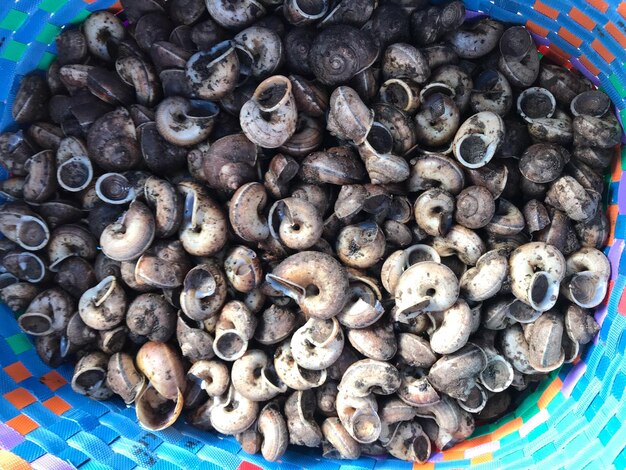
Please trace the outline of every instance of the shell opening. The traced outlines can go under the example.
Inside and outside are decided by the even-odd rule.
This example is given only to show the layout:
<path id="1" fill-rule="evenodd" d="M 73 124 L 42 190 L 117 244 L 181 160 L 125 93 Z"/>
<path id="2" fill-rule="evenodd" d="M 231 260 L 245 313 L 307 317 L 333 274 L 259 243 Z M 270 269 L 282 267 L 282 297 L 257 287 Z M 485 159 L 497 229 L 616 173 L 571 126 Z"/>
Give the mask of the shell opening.
<path id="1" fill-rule="evenodd" d="M 535 119 L 548 118 L 552 117 L 556 109 L 556 101 L 553 95 L 547 89 L 536 87 L 529 88 L 522 92 L 518 98 L 517 103 L 518 112 L 526 122 L 533 122 Z"/>
<path id="2" fill-rule="evenodd" d="M 19 317 L 18 322 L 23 331 L 34 336 L 42 336 L 48 334 L 52 331 L 52 320 L 46 315 L 39 313 L 25 313 Z"/>
<path id="3" fill-rule="evenodd" d="M 590 271 L 585 271 L 573 275 L 569 283 L 568 288 L 571 298 L 576 304 L 584 308 L 591 308 L 600 304 L 604 298 L 607 288 L 607 283 L 596 274 Z"/>
<path id="4" fill-rule="evenodd" d="M 126 177 L 118 173 L 106 173 L 98 178 L 95 189 L 98 196 L 102 201 L 111 204 L 124 204 L 134 199 L 135 197 L 135 191 Z"/>
<path id="5" fill-rule="evenodd" d="M 528 289 L 528 302 L 530 306 L 539 311 L 543 312 L 548 310 L 553 307 L 556 302 L 558 294 L 558 283 L 555 282 L 550 274 L 546 272 L 536 272 L 533 276 Z"/>
<path id="6" fill-rule="evenodd" d="M 242 338 L 242 336 L 236 331 L 227 331 L 216 337 L 214 341 L 213 348 L 216 355 L 222 359 L 232 361 L 242 356 L 246 350 L 248 342 Z"/>
<path id="7" fill-rule="evenodd" d="M 58 166 L 57 171 L 57 180 L 59 185 L 64 189 L 70 192 L 79 192 L 86 188 L 91 182 L 93 178 L 93 168 L 90 159 L 85 156 L 74 156 Z"/>
<path id="8" fill-rule="evenodd" d="M 510 363 L 500 356 L 494 356 L 489 362 L 484 370 L 480 374 L 480 378 L 481 382 L 487 390 L 495 393 L 503 391 L 510 386 L 514 378 L 514 371 Z"/>
<path id="9" fill-rule="evenodd" d="M 351 429 L 351 433 L 356 440 L 361 443 L 370 443 L 375 441 L 380 436 L 381 428 L 381 421 L 379 416 L 374 410 L 366 409 L 356 409 L 350 419 L 349 425 Z"/>
<path id="10" fill-rule="evenodd" d="M 535 46 L 532 37 L 524 27 L 516 26 L 507 29 L 501 37 L 499 45 L 501 54 L 508 60 L 517 61 L 521 61 Z"/>
<path id="11" fill-rule="evenodd" d="M 426 462 L 430 456 L 431 452 L 431 444 L 430 440 L 428 436 L 424 434 L 420 434 L 414 438 L 411 444 L 411 452 L 414 458 L 417 462 L 422 463 Z"/>
<path id="12" fill-rule="evenodd" d="M 367 136 L 367 141 L 375 151 L 381 154 L 389 154 L 393 148 L 393 137 L 387 127 L 380 123 L 374 122 Z"/>
<path id="13" fill-rule="evenodd" d="M 276 110 L 281 104 L 285 97 L 290 92 L 290 86 L 288 80 L 286 79 L 283 81 L 276 81 L 268 84 L 264 87 L 262 83 L 255 93 L 255 99 L 260 110 L 269 113 Z"/>
<path id="14" fill-rule="evenodd" d="M 381 100 L 403 110 L 407 110 L 411 105 L 412 93 L 406 83 L 401 80 L 395 79 L 390 79 L 382 85 L 380 92 Z"/>
<path id="15" fill-rule="evenodd" d="M 495 153 L 498 143 L 483 134 L 469 134 L 460 138 L 456 145 L 455 154 L 460 162 L 466 167 L 472 169 L 481 167 L 485 165 L 491 160 Z"/>
<path id="16" fill-rule="evenodd" d="M 285 279 L 281 278 L 270 273 L 266 275 L 266 280 L 271 287 L 279 292 L 283 295 L 293 299 L 298 302 L 307 297 L 307 288 Z"/>
<path id="17" fill-rule="evenodd" d="M 48 243 L 50 236 L 49 230 L 46 224 L 40 219 L 36 217 L 26 215 L 20 217 L 19 221 L 16 227 L 16 240 L 19 245 L 28 250 L 38 250 L 44 247 Z"/>
<path id="18" fill-rule="evenodd" d="M 9 255 L 4 258 L 5 266 L 9 260 L 9 258 L 16 257 L 16 265 L 18 273 L 17 274 L 19 278 L 29 282 L 36 283 L 40 281 L 44 278 L 46 270 L 44 262 L 37 256 L 31 253 L 20 253 L 13 255 Z"/>

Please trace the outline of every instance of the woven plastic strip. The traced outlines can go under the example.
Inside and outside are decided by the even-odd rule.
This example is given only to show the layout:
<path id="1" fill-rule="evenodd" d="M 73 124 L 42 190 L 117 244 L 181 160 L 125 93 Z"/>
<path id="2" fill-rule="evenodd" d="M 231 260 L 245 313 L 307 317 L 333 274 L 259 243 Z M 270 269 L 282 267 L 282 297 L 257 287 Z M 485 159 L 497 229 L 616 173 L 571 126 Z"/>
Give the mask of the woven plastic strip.
<path id="1" fill-rule="evenodd" d="M 39 360 L 28 337 L 19 331 L 12 312 L 0 305 L 0 469 L 130 469 L 220 468 L 251 470 L 259 467 L 270 469 L 405 469 L 420 467 L 392 459 L 363 458 L 349 462 L 322 459 L 318 450 L 291 447 L 279 464 L 268 464 L 259 457 L 244 454 L 236 440 L 197 430 L 183 423 L 162 432 L 150 433 L 138 426 L 134 409 L 117 400 L 99 403 L 73 393 L 68 383 L 73 370 L 67 364 L 53 371 Z M 611 227 L 606 253 L 612 264 L 610 291 L 595 316 L 603 326 L 592 346 L 578 362 L 550 375 L 536 392 L 528 396 L 516 411 L 492 425 L 477 429 L 473 438 L 431 458 L 425 469 L 475 468 L 479 469 L 626 468 L 626 293 L 626 255 L 624 248 L 626 232 L 626 149 L 617 151 L 605 183 L 609 186 L 605 204 Z M 541 52 L 568 67 L 579 69 L 610 96 L 623 123 L 626 119 L 626 3 L 615 0 L 519 0 L 465 0 L 468 9 L 482 12 L 502 21 L 523 24 L 533 32 Z M 15 128 L 9 114 L 21 76 L 34 69 L 45 69 L 54 58 L 53 39 L 65 25 L 81 22 L 91 11 L 104 8 L 120 9 L 112 0 L 0 0 L 0 131 Z M 8 176 L 0 167 L 0 180 Z"/>

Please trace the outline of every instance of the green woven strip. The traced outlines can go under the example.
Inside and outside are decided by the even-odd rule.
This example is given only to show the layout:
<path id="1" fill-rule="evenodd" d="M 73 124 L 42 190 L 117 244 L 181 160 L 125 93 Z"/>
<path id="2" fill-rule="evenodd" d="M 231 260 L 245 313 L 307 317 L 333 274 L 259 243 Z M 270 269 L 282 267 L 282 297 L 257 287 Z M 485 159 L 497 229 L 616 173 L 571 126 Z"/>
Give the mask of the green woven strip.
<path id="1" fill-rule="evenodd" d="M 2 54 L 2 58 L 8 59 L 14 62 L 19 62 L 26 52 L 29 47 L 25 44 L 21 43 L 17 41 L 11 40 L 6 45 Z"/>
<path id="2" fill-rule="evenodd" d="M 52 13 L 57 11 L 65 5 L 65 2 L 57 0 L 42 0 L 38 7 L 39 9 Z"/>
<path id="3" fill-rule="evenodd" d="M 37 66 L 38 69 L 43 70 L 47 70 L 55 59 L 55 55 L 51 53 L 45 51 L 42 57 Z"/>
<path id="4" fill-rule="evenodd" d="M 46 44 L 51 44 L 54 40 L 56 36 L 61 32 L 61 28 L 49 23 L 42 28 L 41 32 L 37 35 L 36 40 L 39 42 Z"/>
<path id="5" fill-rule="evenodd" d="M 621 82 L 619 77 L 615 74 L 611 74 L 613 75 L 609 76 L 609 81 L 611 82 L 615 89 L 622 98 L 626 97 L 626 89 Z"/>
<path id="6" fill-rule="evenodd" d="M 17 334 L 6 338 L 6 341 L 16 355 L 29 350 L 33 347 L 31 342 L 26 335 L 22 333 Z"/>
<path id="7" fill-rule="evenodd" d="M 76 24 L 81 23 L 89 16 L 90 12 L 91 11 L 86 10 L 82 10 L 70 21 L 72 24 Z"/>
<path id="8" fill-rule="evenodd" d="M 26 13 L 13 9 L 9 11 L 0 24 L 0 28 L 5 29 L 12 31 L 16 31 L 25 21 L 29 17 Z"/>

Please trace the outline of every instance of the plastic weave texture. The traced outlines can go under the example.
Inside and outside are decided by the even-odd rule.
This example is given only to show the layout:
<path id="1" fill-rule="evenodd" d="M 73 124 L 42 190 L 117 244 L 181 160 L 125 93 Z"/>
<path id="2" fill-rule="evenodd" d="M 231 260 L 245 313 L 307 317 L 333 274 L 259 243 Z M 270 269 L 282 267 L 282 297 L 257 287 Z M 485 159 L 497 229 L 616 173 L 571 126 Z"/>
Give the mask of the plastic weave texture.
<path id="1" fill-rule="evenodd" d="M 472 438 L 431 458 L 431 462 L 421 466 L 388 458 L 364 458 L 354 461 L 322 460 L 319 450 L 291 447 L 279 463 L 270 464 L 244 453 L 235 439 L 197 430 L 181 422 L 163 432 L 150 432 L 138 426 L 134 409 L 117 400 L 96 402 L 74 393 L 68 383 L 73 372 L 70 364 L 53 371 L 40 361 L 29 338 L 19 330 L 13 313 L 5 306 L 0 306 L 0 468 L 5 469 L 179 469 L 292 469 L 303 468 L 351 470 L 405 468 L 449 469 L 456 468 L 495 469 L 626 468 L 626 294 L 626 253 L 624 249 L 626 230 L 626 149 L 617 149 L 607 179 L 605 205 L 611 228 L 606 250 L 612 265 L 610 291 L 595 316 L 602 325 L 601 332 L 580 360 L 553 373 L 513 412 L 496 423 L 478 429 Z M 534 33 L 540 52 L 561 64 L 578 69 L 609 95 L 622 122 L 626 122 L 626 1 L 612 0 L 491 0 L 466 0 L 467 8 L 507 22 L 523 24 Z M 0 0 L 0 131 L 15 128 L 11 118 L 12 102 L 22 76 L 34 69 L 45 69 L 54 58 L 54 38 L 65 26 L 81 22 L 92 11 L 104 8 L 119 9 L 114 0 Z M 0 180 L 8 175 L 0 166 Z"/>

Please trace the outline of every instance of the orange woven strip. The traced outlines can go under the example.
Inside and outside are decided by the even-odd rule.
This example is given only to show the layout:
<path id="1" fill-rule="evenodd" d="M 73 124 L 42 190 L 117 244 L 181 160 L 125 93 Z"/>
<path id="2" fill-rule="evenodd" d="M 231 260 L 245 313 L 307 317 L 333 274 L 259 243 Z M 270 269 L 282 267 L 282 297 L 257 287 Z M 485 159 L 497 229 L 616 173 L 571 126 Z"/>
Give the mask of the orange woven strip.
<path id="1" fill-rule="evenodd" d="M 66 384 L 68 383 L 57 371 L 52 371 L 40 377 L 40 381 L 49 387 L 53 391 L 55 391 Z"/>
<path id="2" fill-rule="evenodd" d="M 589 31 L 593 29 L 597 24 L 590 18 L 578 9 L 574 7 L 569 11 L 569 16 L 575 21 Z"/>
<path id="3" fill-rule="evenodd" d="M 31 377 L 32 375 L 28 369 L 19 361 L 14 363 L 3 368 L 6 373 L 14 380 L 14 382 L 18 383 Z"/>
<path id="4" fill-rule="evenodd" d="M 14 429 L 21 434 L 25 435 L 38 428 L 39 424 L 34 421 L 26 415 L 21 414 L 16 417 L 9 420 L 4 424 L 6 424 Z"/>
<path id="5" fill-rule="evenodd" d="M 594 75 L 598 77 L 600 70 L 594 66 L 585 56 L 579 56 L 579 61 L 584 65 L 586 69 Z"/>
<path id="6" fill-rule="evenodd" d="M 622 2 L 617 8 L 617 10 L 626 20 L 626 2 Z"/>
<path id="7" fill-rule="evenodd" d="M 42 404 L 53 412 L 57 415 L 60 415 L 72 408 L 73 407 L 64 400 L 57 396 L 55 396 L 43 402 Z"/>
<path id="8" fill-rule="evenodd" d="M 491 435 L 487 434 L 479 437 L 463 441 L 460 443 L 455 445 L 452 449 L 462 451 L 491 442 Z"/>
<path id="9" fill-rule="evenodd" d="M 5 399 L 11 403 L 14 407 L 20 410 L 29 405 L 37 401 L 35 397 L 29 392 L 23 388 L 18 388 L 3 395 Z"/>
<path id="10" fill-rule="evenodd" d="M 540 26 L 533 22 L 529 20 L 527 20 L 526 24 L 526 28 L 542 37 L 546 38 L 549 32 L 549 30 Z"/>
<path id="11" fill-rule="evenodd" d="M 412 470 L 434 470 L 435 466 L 434 463 L 424 463 L 426 464 L 413 463 Z"/>
<path id="12" fill-rule="evenodd" d="M 605 28 L 609 33 L 622 47 L 626 48 L 626 35 L 625 35 L 616 27 L 614 23 L 610 22 L 608 22 L 605 26 Z"/>
<path id="13" fill-rule="evenodd" d="M 537 406 L 541 409 L 545 409 L 548 405 L 559 392 L 562 387 L 562 383 L 561 379 L 557 377 L 547 388 L 542 394 L 537 403 Z"/>
<path id="14" fill-rule="evenodd" d="M 476 465 L 493 461 L 493 453 L 486 453 L 473 458 L 470 460 L 471 464 L 472 465 Z"/>
<path id="15" fill-rule="evenodd" d="M 609 52 L 603 44 L 597 39 L 596 39 L 591 43 L 591 47 L 608 63 L 611 63 L 615 58 L 615 56 Z"/>
<path id="16" fill-rule="evenodd" d="M 508 435 L 518 430 L 522 426 L 523 422 L 520 416 L 507 423 L 503 425 L 499 428 L 492 432 L 491 436 L 493 441 L 499 440 L 503 437 Z"/>
<path id="17" fill-rule="evenodd" d="M 558 30 L 557 34 L 564 39 L 569 43 L 574 46 L 574 47 L 579 48 L 583 41 L 575 35 L 570 32 L 566 29 L 566 28 L 562 27 Z"/>
<path id="18" fill-rule="evenodd" d="M 606 12 L 609 7 L 608 3 L 607 3 L 602 0 L 587 0 L 587 4 L 588 3 L 598 10 L 603 13 Z"/>
<path id="19" fill-rule="evenodd" d="M 615 182 L 620 181 L 622 174 L 622 170 L 621 157 L 620 159 L 621 153 L 621 148 L 619 145 L 614 148 L 614 156 L 611 165 L 611 181 Z"/>
<path id="20" fill-rule="evenodd" d="M 19 470 L 29 470 L 33 468 L 25 460 L 18 456 L 6 450 L 0 450 L 0 468 L 4 469 Z"/>
<path id="21" fill-rule="evenodd" d="M 533 6 L 533 8 L 537 11 L 554 20 L 555 19 L 559 16 L 559 11 L 543 3 L 538 0 L 536 0 Z"/>
<path id="22" fill-rule="evenodd" d="M 443 458 L 444 461 L 463 460 L 465 457 L 465 452 L 463 451 L 458 451 L 454 448 L 453 448 L 442 452 Z"/>
<path id="23" fill-rule="evenodd" d="M 615 227 L 618 214 L 619 208 L 617 204 L 613 205 L 609 205 L 607 208 L 606 214 L 609 221 L 609 236 L 607 242 L 607 246 L 611 246 L 613 244 L 615 236 Z"/>

